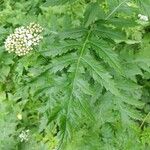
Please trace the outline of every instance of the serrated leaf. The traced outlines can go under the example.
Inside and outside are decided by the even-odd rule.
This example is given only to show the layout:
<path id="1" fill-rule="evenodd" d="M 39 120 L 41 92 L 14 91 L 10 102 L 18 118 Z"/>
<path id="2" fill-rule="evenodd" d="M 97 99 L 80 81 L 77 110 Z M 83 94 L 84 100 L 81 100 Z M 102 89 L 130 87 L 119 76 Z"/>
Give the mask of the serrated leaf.
<path id="1" fill-rule="evenodd" d="M 84 65 L 90 65 L 88 66 L 92 69 L 91 74 L 94 79 L 95 80 L 105 87 L 105 88 L 113 94 L 115 95 L 119 95 L 119 91 L 118 90 L 116 86 L 115 88 L 115 84 L 113 80 L 112 81 L 112 76 L 103 68 L 99 62 L 95 61 L 92 57 L 88 56 L 85 57 L 81 59 L 87 64 Z"/>
<path id="2" fill-rule="evenodd" d="M 90 41 L 91 45 L 92 43 L 93 50 L 97 53 L 100 58 L 101 58 L 106 62 L 112 67 L 116 70 L 115 71 L 119 72 L 121 75 L 123 71 L 122 71 L 119 59 L 116 53 L 111 50 L 110 47 L 107 46 L 107 43 L 105 43 L 102 41 L 97 42 L 95 41 Z"/>
<path id="3" fill-rule="evenodd" d="M 85 24 L 84 22 L 85 26 L 86 27 L 87 27 L 96 21 L 99 17 L 100 15 L 101 19 L 103 17 L 104 19 L 104 14 L 101 9 L 98 3 L 90 3 L 87 8 L 84 15 L 85 15 Z"/>
<path id="4" fill-rule="evenodd" d="M 44 6 L 48 6 L 46 7 L 50 6 L 61 5 L 63 5 L 67 3 L 72 3 L 76 1 L 77 0 L 46 0 L 46 3 L 45 1 Z"/>
<path id="5" fill-rule="evenodd" d="M 76 60 L 77 60 L 77 56 L 75 55 L 67 55 L 65 56 L 64 56 L 60 58 L 54 59 L 52 62 L 52 72 L 56 73 L 57 72 L 62 70 L 66 67 L 70 65 Z"/>

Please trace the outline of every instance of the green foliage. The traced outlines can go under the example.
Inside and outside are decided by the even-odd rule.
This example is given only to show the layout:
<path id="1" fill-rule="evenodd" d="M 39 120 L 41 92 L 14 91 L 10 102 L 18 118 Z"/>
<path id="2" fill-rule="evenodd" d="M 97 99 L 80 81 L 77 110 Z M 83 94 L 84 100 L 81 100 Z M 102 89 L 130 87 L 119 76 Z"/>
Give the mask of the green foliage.
<path id="1" fill-rule="evenodd" d="M 137 0 L 132 1 L 126 0 L 46 0 L 35 0 L 7 1 L 0 1 L 0 45 L 0 129 L 0 149 L 7 150 L 107 150 L 145 150 L 150 149 L 150 73 L 150 32 L 150 23 L 139 20 L 138 14 L 149 15 L 150 5 L 150 0 L 143 1 Z M 26 25 L 31 22 L 38 22 L 44 29 L 44 38 L 39 47 L 35 48 L 33 52 L 25 56 L 21 57 L 6 52 L 4 46 L 4 41 L 9 34 L 18 26 Z M 29 140 L 21 142 L 19 136 L 21 131 L 29 129 Z"/>

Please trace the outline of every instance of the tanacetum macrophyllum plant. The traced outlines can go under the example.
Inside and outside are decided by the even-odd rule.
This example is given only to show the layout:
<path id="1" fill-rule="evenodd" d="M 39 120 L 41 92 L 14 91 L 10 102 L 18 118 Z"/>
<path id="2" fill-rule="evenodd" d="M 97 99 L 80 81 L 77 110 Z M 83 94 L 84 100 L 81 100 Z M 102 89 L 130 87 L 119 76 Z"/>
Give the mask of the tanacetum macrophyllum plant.
<path id="1" fill-rule="evenodd" d="M 150 1 L 132 0 L 45 0 L 14 1 L 10 0 L 0 2 L 0 72 L 0 150 L 104 150 L 146 150 L 150 149 L 150 41 L 150 24 L 149 20 L 150 10 Z M 11 35 L 11 31 L 14 31 Z"/>

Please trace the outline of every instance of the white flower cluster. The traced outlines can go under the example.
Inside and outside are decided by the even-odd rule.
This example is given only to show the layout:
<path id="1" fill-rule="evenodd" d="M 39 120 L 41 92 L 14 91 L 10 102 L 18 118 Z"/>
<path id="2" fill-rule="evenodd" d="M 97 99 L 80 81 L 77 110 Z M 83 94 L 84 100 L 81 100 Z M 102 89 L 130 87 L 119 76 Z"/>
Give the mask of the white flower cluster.
<path id="1" fill-rule="evenodd" d="M 29 139 L 29 130 L 24 130 L 26 131 L 22 131 L 19 136 L 21 142 L 25 141 L 26 143 Z"/>
<path id="2" fill-rule="evenodd" d="M 149 17 L 141 14 L 138 14 L 139 19 L 142 21 L 148 22 L 149 19 L 147 18 Z"/>
<path id="3" fill-rule="evenodd" d="M 22 114 L 20 113 L 17 114 L 17 119 L 20 120 L 22 120 Z"/>
<path id="4" fill-rule="evenodd" d="M 13 52 L 15 53 L 19 56 L 25 55 L 31 51 L 32 49 L 33 51 L 33 46 L 34 46 L 38 45 L 41 40 L 44 37 L 40 35 L 43 30 L 43 29 L 39 24 L 31 23 L 26 27 L 23 26 L 15 29 L 14 33 L 9 35 L 5 41 L 5 48 L 9 53 Z"/>

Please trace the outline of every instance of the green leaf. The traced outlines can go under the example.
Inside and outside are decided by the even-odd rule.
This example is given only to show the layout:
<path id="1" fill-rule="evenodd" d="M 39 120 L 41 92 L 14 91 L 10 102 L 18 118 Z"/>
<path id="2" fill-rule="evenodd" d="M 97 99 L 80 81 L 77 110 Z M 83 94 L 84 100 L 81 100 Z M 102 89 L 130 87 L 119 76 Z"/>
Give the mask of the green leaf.
<path id="1" fill-rule="evenodd" d="M 101 25 L 101 21 L 99 24 L 98 22 L 98 28 L 97 26 L 94 30 L 94 33 L 97 35 L 99 35 L 99 37 L 106 38 L 114 40 L 125 40 L 126 39 L 125 34 L 121 29 L 115 29 L 108 27 L 103 26 L 105 25 Z"/>
<path id="2" fill-rule="evenodd" d="M 77 0 L 46 0 L 46 3 L 45 1 L 44 6 L 48 6 L 46 7 L 50 6 L 61 5 L 63 5 L 67 3 L 72 3 L 76 1 Z"/>
<path id="3" fill-rule="evenodd" d="M 0 91 L 0 101 L 2 101 L 6 99 L 6 94 L 3 90 L 1 93 Z"/>
<path id="4" fill-rule="evenodd" d="M 84 15 L 85 15 L 85 24 L 84 22 L 85 26 L 86 27 L 87 27 L 93 23 L 98 19 L 99 19 L 99 15 L 101 18 L 104 18 L 104 14 L 100 7 L 98 3 L 90 3 L 87 8 Z"/>
<path id="5" fill-rule="evenodd" d="M 0 70 L 1 72 L 0 77 L 0 81 L 4 82 L 10 71 L 10 67 L 5 65 L 3 65 L 3 66 Z"/>
<path id="6" fill-rule="evenodd" d="M 87 57 L 83 57 L 82 59 L 84 62 L 86 66 L 86 68 L 88 64 L 89 67 L 88 68 L 91 70 L 89 70 L 91 74 L 91 75 L 94 79 L 95 80 L 105 87 L 105 88 L 113 94 L 115 95 L 119 95 L 119 92 L 116 86 L 115 85 L 114 81 L 112 80 L 112 76 L 102 67 L 100 63 L 95 60 L 91 57 L 89 56 L 85 56 Z"/>
<path id="7" fill-rule="evenodd" d="M 123 71 L 122 71 L 119 59 L 116 53 L 112 51 L 114 50 L 110 49 L 110 46 L 107 46 L 107 43 L 101 40 L 98 41 L 100 42 L 94 41 L 90 41 L 91 45 L 92 45 L 93 49 L 98 55 L 98 56 L 104 60 L 106 62 L 112 67 L 116 70 L 115 71 L 119 72 L 121 75 Z"/>
<path id="8" fill-rule="evenodd" d="M 80 45 L 79 41 L 70 40 L 68 41 L 63 41 L 59 43 L 51 45 L 51 48 L 49 50 L 45 51 L 41 51 L 43 55 L 44 52 L 44 56 L 46 53 L 46 56 L 56 57 L 58 54 L 59 56 L 70 51 L 75 50 L 79 48 L 80 48 L 81 43 Z"/>
<path id="9" fill-rule="evenodd" d="M 52 62 L 52 72 L 57 73 L 55 72 L 61 71 L 65 68 L 73 63 L 74 63 L 75 60 L 77 60 L 77 56 L 72 54 L 73 55 L 68 55 L 58 58 L 54 59 Z"/>

